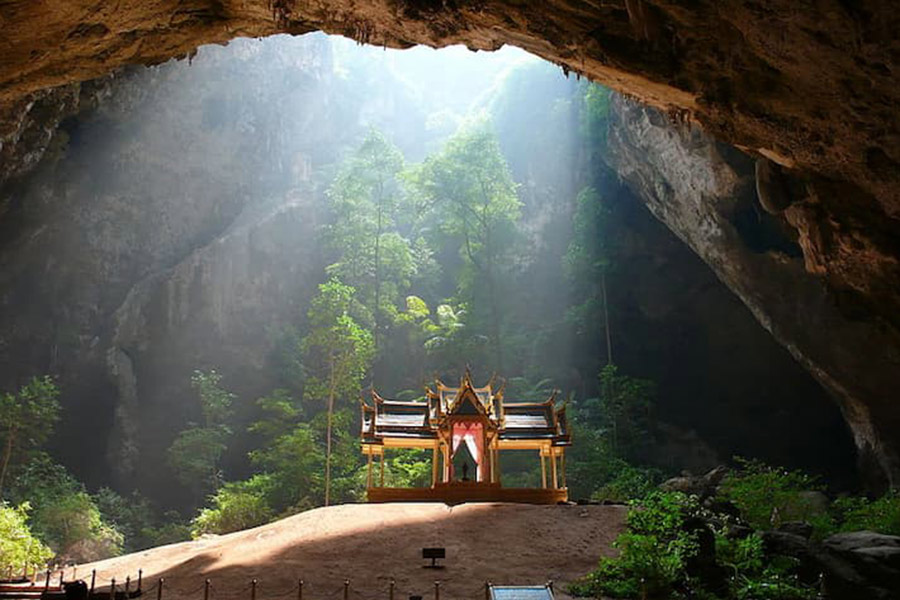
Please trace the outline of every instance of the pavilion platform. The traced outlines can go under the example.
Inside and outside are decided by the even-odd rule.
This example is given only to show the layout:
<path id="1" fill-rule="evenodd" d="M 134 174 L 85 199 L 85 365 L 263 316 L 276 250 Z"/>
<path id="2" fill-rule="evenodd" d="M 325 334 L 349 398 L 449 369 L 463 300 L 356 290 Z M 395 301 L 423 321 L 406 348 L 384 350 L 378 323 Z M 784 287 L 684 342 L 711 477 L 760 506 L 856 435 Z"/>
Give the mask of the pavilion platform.
<path id="1" fill-rule="evenodd" d="M 566 488 L 507 488 L 495 483 L 457 481 L 449 483 L 438 483 L 434 487 L 420 488 L 370 487 L 367 491 L 367 501 L 374 503 L 403 502 L 442 502 L 449 505 L 461 504 L 467 502 L 497 502 L 553 505 L 566 502 L 568 497 Z"/>

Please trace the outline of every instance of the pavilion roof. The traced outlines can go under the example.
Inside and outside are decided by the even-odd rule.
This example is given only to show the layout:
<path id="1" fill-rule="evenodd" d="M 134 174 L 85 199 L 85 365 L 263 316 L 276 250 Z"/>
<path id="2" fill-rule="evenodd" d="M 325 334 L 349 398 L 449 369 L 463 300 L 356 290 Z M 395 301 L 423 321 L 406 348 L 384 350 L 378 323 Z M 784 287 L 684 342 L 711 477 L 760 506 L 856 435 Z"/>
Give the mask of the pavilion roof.
<path id="1" fill-rule="evenodd" d="M 381 443 L 385 439 L 437 439 L 439 430 L 448 422 L 463 415 L 487 419 L 496 430 L 501 440 L 552 440 L 555 445 L 570 445 L 570 436 L 564 407 L 557 410 L 555 403 L 555 394 L 543 402 L 504 402 L 502 389 L 495 391 L 490 383 L 482 387 L 475 387 L 467 373 L 459 387 L 450 387 L 437 380 L 434 390 L 428 389 L 424 400 L 404 401 L 383 398 L 372 389 L 372 405 L 363 401 L 362 438 L 365 443 Z"/>

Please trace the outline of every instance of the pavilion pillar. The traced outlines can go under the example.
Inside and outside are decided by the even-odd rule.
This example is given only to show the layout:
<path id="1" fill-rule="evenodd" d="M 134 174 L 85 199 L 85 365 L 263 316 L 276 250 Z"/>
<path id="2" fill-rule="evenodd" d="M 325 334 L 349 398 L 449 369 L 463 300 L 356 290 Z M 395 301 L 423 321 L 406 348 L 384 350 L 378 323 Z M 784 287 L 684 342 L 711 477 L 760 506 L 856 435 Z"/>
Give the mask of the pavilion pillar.
<path id="1" fill-rule="evenodd" d="M 439 443 L 436 442 L 433 448 L 432 465 L 432 488 L 437 484 L 438 477 L 439 459 Z"/>
<path id="2" fill-rule="evenodd" d="M 561 486 L 563 489 L 567 489 L 566 474 L 566 469 L 565 452 L 563 448 L 560 456 L 561 470 Z"/>
<path id="3" fill-rule="evenodd" d="M 545 457 L 542 450 L 541 452 L 540 450 L 541 472 L 542 488 L 547 488 L 547 478 Z"/>
<path id="4" fill-rule="evenodd" d="M 493 448 L 492 451 L 493 460 L 492 471 L 492 482 L 499 484 L 500 482 L 500 473 L 499 448 Z"/>
<path id="5" fill-rule="evenodd" d="M 384 487 L 385 471 L 385 455 L 384 451 L 382 451 L 380 463 L 380 487 Z"/>
<path id="6" fill-rule="evenodd" d="M 445 443 L 443 446 L 443 483 L 450 483 L 451 470 L 451 466 L 452 462 L 450 456 L 450 449 L 449 445 Z"/>
<path id="7" fill-rule="evenodd" d="M 373 457 L 371 448 L 369 448 L 367 454 L 367 489 L 372 488 L 373 478 Z"/>
<path id="8" fill-rule="evenodd" d="M 558 480 L 557 459 L 555 447 L 550 449 L 551 473 L 551 479 L 552 483 L 551 487 L 554 489 L 558 489 Z"/>

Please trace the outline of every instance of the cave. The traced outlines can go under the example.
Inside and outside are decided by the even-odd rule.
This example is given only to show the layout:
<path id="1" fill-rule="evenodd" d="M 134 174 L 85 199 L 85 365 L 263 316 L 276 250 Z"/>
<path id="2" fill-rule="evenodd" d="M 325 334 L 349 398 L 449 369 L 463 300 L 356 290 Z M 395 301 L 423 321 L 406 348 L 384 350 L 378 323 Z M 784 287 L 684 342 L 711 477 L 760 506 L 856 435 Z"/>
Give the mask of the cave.
<path id="1" fill-rule="evenodd" d="M 686 3 L 660 0 L 546 2 L 377 0 L 328 2 L 164 0 L 71 6 L 9 2 L 0 7 L 6 39 L 0 64 L 0 389 L 13 390 L 36 373 L 52 373 L 60 383 L 65 423 L 47 448 L 90 489 L 140 490 L 169 508 L 183 507 L 191 493 L 167 488 L 170 475 L 157 468 L 176 434 L 171 423 L 199 418 L 183 406 L 194 369 L 219 368 L 237 396 L 255 399 L 275 387 L 277 343 L 259 332 L 286 328 L 310 306 L 329 251 L 315 237 L 330 219 L 317 199 L 363 129 L 366 95 L 334 75 L 338 52 L 384 78 L 376 52 L 447 47 L 476 56 L 500 56 L 514 47 L 540 59 L 551 101 L 573 97 L 589 80 L 612 90 L 602 157 L 571 141 L 580 126 L 573 108 L 556 115 L 548 99 L 525 94 L 519 121 L 495 119 L 498 139 L 533 224 L 572 220 L 580 187 L 600 184 L 617 234 L 615 261 L 602 290 L 616 342 L 594 339 L 588 356 L 565 350 L 548 359 L 548 369 L 583 396 L 595 393 L 599 356 L 658 385 L 659 444 L 643 458 L 675 470 L 702 472 L 740 455 L 821 474 L 833 489 L 881 492 L 900 484 L 900 413 L 891 397 L 900 382 L 900 133 L 896 116 L 900 18 L 887 0 L 823 0 L 812 10 L 784 0 Z M 376 97 L 380 121 L 411 160 L 424 160 L 447 124 L 408 109 L 401 78 L 394 93 Z M 504 316 L 513 321 L 558 312 L 559 260 L 566 248 L 550 245 L 541 271 L 532 266 L 533 306 Z M 242 440 L 225 458 L 226 471 L 246 476 L 250 440 Z M 438 258 L 460 269 L 456 248 L 435 248 Z M 537 138 L 560 146 L 550 157 L 532 149 Z M 250 403 L 235 409 L 243 424 L 253 419 Z M 561 164 L 575 173 L 567 178 L 550 172 Z M 554 209 L 552 196 L 570 198 Z"/>

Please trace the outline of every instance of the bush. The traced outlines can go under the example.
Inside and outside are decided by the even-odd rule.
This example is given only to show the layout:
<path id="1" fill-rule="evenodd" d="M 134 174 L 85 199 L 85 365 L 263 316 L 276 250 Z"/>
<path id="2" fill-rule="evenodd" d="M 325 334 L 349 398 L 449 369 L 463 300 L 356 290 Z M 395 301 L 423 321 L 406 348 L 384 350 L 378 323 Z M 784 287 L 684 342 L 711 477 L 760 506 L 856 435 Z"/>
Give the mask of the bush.
<path id="1" fill-rule="evenodd" d="M 731 471 L 724 479 L 719 489 L 721 498 L 732 502 L 740 511 L 742 516 L 753 528 L 763 530 L 776 528 L 785 521 L 806 521 L 812 524 L 817 538 L 826 535 L 835 528 L 826 506 L 821 500 L 823 487 L 816 478 L 799 471 L 793 471 L 767 465 L 759 461 L 738 459 L 742 469 Z"/>
<path id="2" fill-rule="evenodd" d="M 47 454 L 40 454 L 18 471 L 9 495 L 18 502 L 29 501 L 33 509 L 30 518 L 31 528 L 35 535 L 54 550 L 62 561 L 89 562 L 106 558 L 120 554 L 123 541 L 121 533 L 102 519 L 100 512 L 92 497 L 86 492 L 83 485 L 72 477 L 62 466 L 54 463 Z"/>
<path id="3" fill-rule="evenodd" d="M 26 502 L 14 507 L 0 501 L 0 564 L 11 567 L 17 571 L 35 565 L 42 565 L 51 559 L 54 553 L 32 534 L 27 522 L 30 505 Z"/>
<path id="4" fill-rule="evenodd" d="M 696 499 L 677 492 L 655 492 L 650 493 L 641 503 L 633 503 L 627 518 L 628 531 L 620 535 L 613 545 L 621 551 L 618 557 L 601 559 L 598 569 L 570 587 L 570 593 L 577 596 L 590 596 L 599 597 L 604 594 L 620 598 L 657 598 L 670 597 L 675 590 L 687 586 L 687 575 L 685 569 L 686 561 L 696 554 L 698 547 L 696 536 L 684 530 L 684 522 L 687 516 L 698 510 Z"/>
<path id="5" fill-rule="evenodd" d="M 613 478 L 592 494 L 591 499 L 598 502 L 604 500 L 622 502 L 643 499 L 656 489 L 661 479 L 661 475 L 659 469 L 638 467 L 619 461 L 621 464 Z"/>
<path id="6" fill-rule="evenodd" d="M 723 598 L 730 600 L 809 600 L 815 597 L 815 590 L 800 581 L 794 572 L 798 562 L 790 558 L 764 555 L 761 536 L 754 534 L 738 540 L 725 536 L 732 521 L 728 515 L 713 513 L 699 505 L 697 498 L 679 492 L 651 492 L 641 503 L 633 503 L 627 519 L 628 530 L 619 536 L 613 545 L 621 551 L 618 557 L 601 559 L 597 569 L 571 586 L 568 591 L 576 596 L 628 598 L 685 598 L 713 600 Z M 714 556 L 700 553 L 701 530 L 705 525 L 715 537 Z M 706 580 L 697 579 L 690 574 L 704 574 Z"/>
<path id="7" fill-rule="evenodd" d="M 742 539 L 731 539 L 717 532 L 716 539 L 716 557 L 718 562 L 729 569 L 728 588 L 729 598 L 740 600 L 810 600 L 816 597 L 816 590 L 801 583 L 793 572 L 797 560 L 786 557 L 767 557 L 764 553 L 762 536 L 754 533 Z"/>
<path id="8" fill-rule="evenodd" d="M 274 517 L 274 512 L 269 505 L 266 498 L 270 481 L 266 475 L 257 475 L 246 481 L 226 483 L 216 494 L 210 497 L 213 506 L 202 510 L 193 520 L 191 534 L 195 538 L 207 533 L 222 534 L 241 530 L 267 523 Z"/>
<path id="9" fill-rule="evenodd" d="M 891 535 L 900 535 L 900 491 L 895 490 L 888 493 L 882 497 L 874 500 L 856 497 L 842 498 L 835 501 L 833 507 L 839 526 L 839 531 L 845 531 L 868 530 Z"/>

